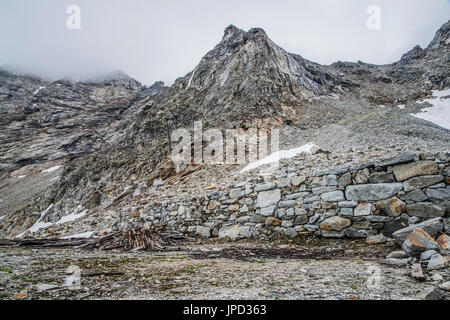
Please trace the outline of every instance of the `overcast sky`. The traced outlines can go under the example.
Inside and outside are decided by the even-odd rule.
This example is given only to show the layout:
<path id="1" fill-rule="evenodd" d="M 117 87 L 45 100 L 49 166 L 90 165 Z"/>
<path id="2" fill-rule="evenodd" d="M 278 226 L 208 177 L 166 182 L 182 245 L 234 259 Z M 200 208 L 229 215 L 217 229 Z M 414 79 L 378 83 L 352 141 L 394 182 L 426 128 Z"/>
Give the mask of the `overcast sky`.
<path id="1" fill-rule="evenodd" d="M 404 53 L 416 45 L 427 46 L 440 26 L 450 18 L 450 0 L 274 0 L 270 1 L 260 0 L 169 0 L 165 1 L 139 0 L 0 0 L 0 64 L 14 65 L 26 71 L 54 79 L 72 75 L 90 76 L 113 70 L 122 70 L 148 86 L 159 79 L 170 84 L 177 78 L 193 70 L 201 58 L 221 40 L 225 28 L 231 23 L 247 31 L 251 27 L 262 27 L 271 39 L 285 49 L 319 63 L 328 64 L 338 60 L 366 62 L 380 64 L 395 62 Z M 69 16 L 66 12 L 68 5 L 78 5 L 81 10 L 81 30 L 70 30 L 65 26 Z M 366 11 L 369 5 L 378 5 L 381 10 L 381 30 L 368 30 L 366 23 L 369 16 Z"/>

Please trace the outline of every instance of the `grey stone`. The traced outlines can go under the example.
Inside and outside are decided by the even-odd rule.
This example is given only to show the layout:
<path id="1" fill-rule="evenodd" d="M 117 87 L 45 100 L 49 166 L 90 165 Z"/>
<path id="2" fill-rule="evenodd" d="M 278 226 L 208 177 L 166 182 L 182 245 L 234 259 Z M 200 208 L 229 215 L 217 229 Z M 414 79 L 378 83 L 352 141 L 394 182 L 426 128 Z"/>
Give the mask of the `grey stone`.
<path id="1" fill-rule="evenodd" d="M 438 168 L 437 163 L 430 161 L 416 161 L 418 162 L 413 162 L 406 164 L 395 166 L 393 169 L 394 176 L 396 177 L 397 181 L 404 181 L 410 178 L 418 176 L 427 175 L 433 175 L 438 173 Z"/>
<path id="2" fill-rule="evenodd" d="M 426 191 L 426 195 L 429 197 L 427 198 L 438 200 L 450 200 L 450 186 L 448 186 L 444 189 L 445 188 L 433 189 L 427 189 Z"/>
<path id="3" fill-rule="evenodd" d="M 328 186 L 336 186 L 337 184 L 337 176 L 335 175 L 328 175 L 323 177 L 323 185 Z"/>
<path id="4" fill-rule="evenodd" d="M 335 167 L 328 170 L 321 170 L 317 172 L 316 171 L 316 176 L 331 175 L 329 174 L 335 175 L 339 175 L 348 172 L 350 168 L 350 165 L 342 165 L 344 166 Z"/>
<path id="5" fill-rule="evenodd" d="M 365 184 L 369 182 L 369 179 L 370 173 L 368 169 L 363 169 L 365 170 L 358 171 L 354 179 L 354 184 Z"/>
<path id="6" fill-rule="evenodd" d="M 343 216 L 352 216 L 354 215 L 353 210 L 352 208 L 341 208 L 340 211 L 340 215 Z"/>
<path id="7" fill-rule="evenodd" d="M 425 289 L 419 294 L 417 298 L 420 300 L 426 300 L 430 301 L 435 300 L 441 300 L 442 298 L 442 292 L 436 287 L 431 287 Z"/>
<path id="8" fill-rule="evenodd" d="M 292 221 L 288 220 L 284 220 L 284 222 L 283 220 L 281 226 L 287 228 L 293 227 L 293 225 L 294 225 Z"/>
<path id="9" fill-rule="evenodd" d="M 450 281 L 448 281 L 444 283 L 443 282 L 440 286 L 439 284 L 439 288 L 443 290 L 448 292 L 449 290 L 450 292 Z"/>
<path id="10" fill-rule="evenodd" d="M 196 229 L 196 235 L 197 235 L 204 238 L 209 238 L 211 236 L 211 232 L 210 228 L 203 226 L 197 226 Z"/>
<path id="11" fill-rule="evenodd" d="M 354 210 L 354 215 L 355 217 L 362 216 L 368 216 L 371 214 L 372 210 L 372 204 L 368 203 L 360 203 Z"/>
<path id="12" fill-rule="evenodd" d="M 412 152 L 407 152 L 409 153 L 404 153 L 397 156 L 388 160 L 377 162 L 376 166 L 381 167 L 385 167 L 392 166 L 400 164 L 408 163 L 414 161 L 415 157 L 416 157 L 416 153 Z"/>
<path id="13" fill-rule="evenodd" d="M 425 281 L 426 278 L 425 277 L 423 273 L 422 268 L 420 263 L 416 263 L 411 266 L 411 274 L 412 278 L 413 278 L 419 281 Z"/>
<path id="14" fill-rule="evenodd" d="M 317 231 L 319 228 L 319 226 L 310 224 L 305 224 L 304 226 L 307 231 L 312 232 Z"/>
<path id="15" fill-rule="evenodd" d="M 290 187 L 291 185 L 291 178 L 282 178 L 284 179 L 280 179 L 277 184 L 279 188 L 283 188 Z"/>
<path id="16" fill-rule="evenodd" d="M 237 189 L 232 189 L 230 192 L 230 197 L 231 199 L 235 199 L 243 197 L 245 194 L 244 190 L 239 188 Z"/>
<path id="17" fill-rule="evenodd" d="M 320 218 L 321 217 L 320 214 L 316 214 L 312 216 L 311 216 L 308 221 L 310 223 L 308 224 L 313 224 L 317 222 Z"/>
<path id="18" fill-rule="evenodd" d="M 408 235 L 402 246 L 403 251 L 407 252 L 410 256 L 418 256 L 423 252 L 427 250 L 438 250 L 439 246 L 433 238 L 428 234 L 419 228 L 415 228 L 412 233 Z"/>
<path id="19" fill-rule="evenodd" d="M 375 202 L 375 206 L 380 212 L 382 214 L 394 217 L 398 217 L 399 216 L 405 211 L 406 205 L 405 203 L 396 197 L 391 198 L 386 200 L 382 200 L 376 203 Z"/>
<path id="20" fill-rule="evenodd" d="M 388 254 L 387 258 L 404 259 L 409 257 L 407 253 L 404 251 L 394 251 L 389 254 Z"/>
<path id="21" fill-rule="evenodd" d="M 369 178 L 369 183 L 373 184 L 384 183 L 391 183 L 395 182 L 395 180 L 392 174 L 384 172 L 375 172 L 371 174 Z"/>
<path id="22" fill-rule="evenodd" d="M 350 228 L 346 228 L 344 231 L 345 236 L 346 236 L 349 238 L 365 238 L 367 235 L 367 231 L 365 230 L 361 230 Z"/>
<path id="23" fill-rule="evenodd" d="M 294 221 L 295 225 L 302 225 L 307 223 L 308 221 L 306 214 L 305 216 L 297 216 Z"/>
<path id="24" fill-rule="evenodd" d="M 400 266 L 403 266 L 409 264 L 412 260 L 412 258 L 397 259 L 395 258 L 387 258 L 386 261 L 389 264 Z"/>
<path id="25" fill-rule="evenodd" d="M 301 208 L 295 208 L 295 215 L 299 216 L 300 215 L 307 215 L 307 211 L 305 209 Z"/>
<path id="26" fill-rule="evenodd" d="M 377 201 L 385 199 L 391 197 L 401 190 L 402 190 L 403 186 L 401 183 L 393 183 L 389 184 L 378 184 L 354 185 L 346 187 L 346 196 L 347 200 L 364 201 Z"/>
<path id="27" fill-rule="evenodd" d="M 430 259 L 432 255 L 439 253 L 435 250 L 427 250 L 423 252 L 422 251 L 420 258 L 421 260 L 426 261 Z"/>
<path id="28" fill-rule="evenodd" d="M 295 238 L 297 235 L 297 233 L 294 228 L 288 228 L 284 230 L 284 235 L 290 238 Z"/>
<path id="29" fill-rule="evenodd" d="M 258 208 L 262 208 L 267 207 L 272 205 L 276 205 L 281 198 L 281 193 L 280 189 L 273 189 L 275 190 L 263 191 L 262 191 L 258 193 L 257 202 L 257 206 Z"/>
<path id="30" fill-rule="evenodd" d="M 322 237 L 327 238 L 343 238 L 345 235 L 343 231 L 337 231 L 325 230 L 321 230 L 320 233 Z"/>
<path id="31" fill-rule="evenodd" d="M 393 233 L 393 236 L 399 244 L 401 244 L 405 241 L 407 237 L 415 228 L 419 228 L 431 235 L 435 235 L 437 233 L 442 231 L 444 227 L 443 219 L 441 218 L 434 218 L 415 225 L 412 225 L 408 227 L 399 230 Z"/>
<path id="32" fill-rule="evenodd" d="M 274 189 L 276 188 L 276 184 L 272 183 L 268 183 L 266 184 L 256 185 L 254 189 L 255 192 L 265 191 Z"/>
<path id="33" fill-rule="evenodd" d="M 424 175 L 426 176 L 421 176 L 412 178 L 407 180 L 403 183 L 404 190 L 407 192 L 412 191 L 416 189 L 420 189 L 434 185 L 444 180 L 444 177 L 440 175 Z"/>
<path id="34" fill-rule="evenodd" d="M 404 221 L 400 220 L 391 220 L 384 222 L 384 226 L 382 230 L 382 232 L 385 236 L 392 237 L 393 233 L 397 231 L 406 227 L 408 227 L 408 223 Z"/>
<path id="35" fill-rule="evenodd" d="M 273 206 L 270 206 L 263 208 L 260 209 L 259 214 L 263 216 L 270 216 L 274 214 L 275 209 L 276 205 L 271 205 Z"/>
<path id="36" fill-rule="evenodd" d="M 344 173 L 338 180 L 338 186 L 342 187 L 346 187 L 351 184 L 352 184 L 352 175 L 349 173 Z"/>
<path id="37" fill-rule="evenodd" d="M 366 241 L 366 243 L 370 245 L 379 244 L 385 243 L 389 241 L 389 238 L 384 236 L 383 234 L 380 234 L 376 235 L 371 235 L 367 236 Z"/>
<path id="38" fill-rule="evenodd" d="M 321 197 L 323 201 L 332 202 L 337 201 L 341 201 L 345 200 L 344 193 L 341 191 L 334 191 L 332 192 L 327 192 L 322 194 Z"/>
<path id="39" fill-rule="evenodd" d="M 337 216 L 333 216 L 325 220 L 321 223 L 320 224 L 320 228 L 321 230 L 334 231 L 341 231 L 351 225 L 351 221 L 348 219 Z"/>
<path id="40" fill-rule="evenodd" d="M 400 199 L 404 201 L 421 202 L 428 200 L 428 198 L 422 190 L 418 189 L 407 193 L 401 196 L 399 196 Z"/>
<path id="41" fill-rule="evenodd" d="M 295 207 L 296 203 L 296 201 L 294 200 L 284 200 L 286 201 L 281 201 L 278 203 L 278 207 L 283 208 L 290 208 Z"/>
<path id="42" fill-rule="evenodd" d="M 312 188 L 312 190 L 313 194 L 318 195 L 327 192 L 331 192 L 336 190 L 336 188 L 335 187 L 327 186 L 319 186 L 321 187 L 316 187 Z"/>
<path id="43" fill-rule="evenodd" d="M 358 202 L 354 201 L 342 201 L 338 203 L 338 207 L 343 208 L 354 208 L 358 206 Z"/>
<path id="44" fill-rule="evenodd" d="M 255 223 L 264 223 L 266 219 L 264 216 L 260 215 L 252 215 L 254 216 L 250 216 L 250 222 Z"/>
<path id="45" fill-rule="evenodd" d="M 291 178 L 291 184 L 295 187 L 299 186 L 305 182 L 306 181 L 306 177 L 304 176 L 296 176 Z"/>
<path id="46" fill-rule="evenodd" d="M 239 225 L 232 225 L 228 226 L 223 226 L 219 231 L 218 237 L 221 238 L 226 238 L 235 239 L 244 237 L 248 237 L 248 227 L 244 227 Z"/>
<path id="47" fill-rule="evenodd" d="M 448 265 L 447 259 L 440 254 L 434 254 L 430 259 L 427 266 L 427 270 L 431 271 L 432 270 L 437 270 L 446 268 Z"/>
<path id="48" fill-rule="evenodd" d="M 425 218 L 441 217 L 444 216 L 446 208 L 430 202 L 420 202 L 422 203 L 408 204 L 406 207 L 406 211 L 409 216 L 413 216 Z"/>

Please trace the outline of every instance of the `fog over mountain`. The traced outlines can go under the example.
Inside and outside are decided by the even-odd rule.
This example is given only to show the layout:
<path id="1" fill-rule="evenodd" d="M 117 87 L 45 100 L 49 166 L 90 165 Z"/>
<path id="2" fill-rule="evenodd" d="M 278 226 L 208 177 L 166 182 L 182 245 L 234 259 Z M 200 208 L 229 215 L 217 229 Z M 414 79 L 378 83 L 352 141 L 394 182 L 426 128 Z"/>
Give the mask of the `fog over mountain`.
<path id="1" fill-rule="evenodd" d="M 65 77 L 80 78 L 91 78 L 116 70 L 121 70 L 147 85 L 159 80 L 170 84 L 177 78 L 193 70 L 204 54 L 217 43 L 224 28 L 231 23 L 247 30 L 253 27 L 262 27 L 273 40 L 287 50 L 323 64 L 329 64 L 335 61 L 362 61 L 378 64 L 391 63 L 400 59 L 402 54 L 418 44 L 425 47 L 433 37 L 435 32 L 450 15 L 450 4 L 448 0 L 436 0 L 432 1 L 410 0 L 393 1 L 381 0 L 376 3 L 381 8 L 381 30 L 369 30 L 366 25 L 368 17 L 367 9 L 374 1 L 334 1 L 330 0 L 312 1 L 238 1 L 234 0 L 223 2 L 196 0 L 188 3 L 184 1 L 172 1 L 168 3 L 137 0 L 126 1 L 110 0 L 84 1 L 80 0 L 44 1 L 3 0 L 0 4 L 0 63 L 8 66 L 10 70 L 32 73 L 54 80 Z M 81 30 L 67 30 L 66 22 L 69 16 L 66 12 L 68 5 L 78 5 L 81 10 Z"/>

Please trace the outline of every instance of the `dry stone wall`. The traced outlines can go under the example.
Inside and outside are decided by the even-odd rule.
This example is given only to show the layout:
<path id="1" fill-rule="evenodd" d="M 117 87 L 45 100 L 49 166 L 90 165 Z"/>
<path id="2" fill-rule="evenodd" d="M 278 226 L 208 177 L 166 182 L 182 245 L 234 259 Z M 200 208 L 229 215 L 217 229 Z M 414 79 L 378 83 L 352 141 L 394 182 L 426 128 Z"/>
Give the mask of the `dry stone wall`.
<path id="1" fill-rule="evenodd" d="M 137 227 L 165 229 L 205 238 L 214 237 L 235 239 L 248 238 L 272 239 L 279 237 L 294 238 L 301 235 L 314 235 L 322 237 L 343 238 L 364 238 L 382 234 L 389 237 L 397 230 L 437 218 L 448 229 L 448 220 L 450 209 L 450 153 L 425 154 L 405 153 L 384 162 L 369 162 L 355 166 L 346 165 L 317 172 L 311 176 L 289 174 L 274 181 L 262 179 L 253 184 L 240 183 L 221 189 L 208 190 L 206 195 L 189 197 L 178 201 L 173 199 L 169 201 L 157 200 L 138 210 L 129 210 L 122 213 L 122 228 Z"/>

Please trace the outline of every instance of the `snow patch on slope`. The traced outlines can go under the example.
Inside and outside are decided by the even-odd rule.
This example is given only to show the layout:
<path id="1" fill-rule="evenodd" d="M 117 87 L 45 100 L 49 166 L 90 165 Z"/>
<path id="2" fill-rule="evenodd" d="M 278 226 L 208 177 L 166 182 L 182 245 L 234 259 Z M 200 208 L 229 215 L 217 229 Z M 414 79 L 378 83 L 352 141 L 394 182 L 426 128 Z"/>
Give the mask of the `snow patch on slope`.
<path id="1" fill-rule="evenodd" d="M 73 213 L 66 216 L 63 216 L 60 220 L 55 223 L 57 224 L 61 224 L 69 222 L 72 222 L 85 216 L 88 211 L 89 210 L 85 210 L 77 214 L 74 211 Z"/>
<path id="2" fill-rule="evenodd" d="M 41 86 L 43 87 L 40 87 L 36 90 L 34 91 L 33 95 L 35 95 L 40 91 L 45 88 L 47 87 L 45 86 Z"/>
<path id="3" fill-rule="evenodd" d="M 44 170 L 40 173 L 50 173 L 55 171 L 59 169 L 60 168 L 62 167 L 59 165 L 57 166 L 55 166 Z"/>
<path id="4" fill-rule="evenodd" d="M 25 233 L 29 232 L 30 234 L 38 231 L 41 229 L 46 228 L 52 225 L 52 223 L 41 222 L 45 215 L 53 206 L 53 204 L 51 204 L 47 209 L 42 212 L 39 218 L 35 223 L 34 225 L 24 232 L 16 236 L 17 237 L 22 237 Z"/>
<path id="5" fill-rule="evenodd" d="M 264 165 L 276 162 L 282 159 L 290 158 L 294 157 L 303 152 L 311 153 L 312 148 L 317 147 L 317 146 L 311 143 L 309 143 L 300 147 L 286 150 L 282 150 L 275 152 L 264 158 L 257 161 L 251 163 L 244 168 L 239 172 L 243 173 L 252 170 Z"/>
<path id="6" fill-rule="evenodd" d="M 433 90 L 433 98 L 427 99 L 422 102 L 429 102 L 433 107 L 426 108 L 422 110 L 422 112 L 412 115 L 418 118 L 431 122 L 447 129 L 450 129 L 450 97 L 446 97 L 450 95 L 450 88 L 443 91 Z"/>
<path id="7" fill-rule="evenodd" d="M 68 236 L 61 238 L 64 239 L 79 239 L 90 238 L 93 234 L 95 232 L 91 231 L 89 232 L 81 233 Z"/>

